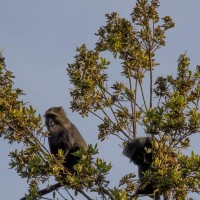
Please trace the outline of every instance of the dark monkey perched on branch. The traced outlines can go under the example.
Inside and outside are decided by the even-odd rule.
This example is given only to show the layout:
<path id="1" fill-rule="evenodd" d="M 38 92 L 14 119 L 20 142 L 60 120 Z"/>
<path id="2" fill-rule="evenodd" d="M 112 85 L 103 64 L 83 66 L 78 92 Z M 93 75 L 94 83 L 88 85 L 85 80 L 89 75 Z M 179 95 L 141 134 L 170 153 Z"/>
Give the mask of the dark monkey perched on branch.
<path id="1" fill-rule="evenodd" d="M 55 155 L 59 154 L 58 153 L 59 148 L 60 150 L 61 148 L 64 153 L 65 159 L 64 165 L 69 171 L 74 172 L 73 166 L 79 162 L 80 158 L 71 154 L 75 152 L 81 148 L 87 149 L 87 147 L 86 143 L 76 127 L 73 125 L 67 117 L 62 107 L 52 107 L 47 110 L 45 114 L 45 123 L 49 132 L 50 132 L 49 138 L 49 142 L 50 152 Z"/>
<path id="2" fill-rule="evenodd" d="M 144 174 L 147 170 L 151 169 L 152 159 L 153 154 L 152 149 L 152 139 L 149 137 L 139 137 L 128 142 L 126 147 L 124 148 L 123 153 L 123 154 L 129 158 L 130 158 L 130 161 L 137 165 L 138 165 L 138 172 L 139 178 L 141 181 L 141 185 L 142 183 L 142 179 L 144 175 Z M 151 182 L 144 187 L 139 188 L 136 195 L 153 195 L 156 189 L 152 181 L 149 181 Z M 169 200 L 170 198 L 170 190 L 168 190 L 164 195 L 164 200 Z M 151 149 L 151 151 L 148 151 L 148 149 Z"/>
<path id="3" fill-rule="evenodd" d="M 86 143 L 76 127 L 73 125 L 67 117 L 62 107 L 52 107 L 47 110 L 45 114 L 45 123 L 48 130 L 50 134 L 49 135 L 49 142 L 50 152 L 56 156 L 58 154 L 58 150 L 61 149 L 64 153 L 65 160 L 64 165 L 70 172 L 74 173 L 76 171 L 73 169 L 74 165 L 78 163 L 80 159 L 80 157 L 71 154 L 82 148 L 87 149 L 87 147 Z M 51 192 L 57 189 L 63 185 L 59 182 L 47 188 L 43 189 L 38 192 L 39 196 L 42 196 Z M 81 190 L 76 190 L 86 197 L 89 197 L 85 193 L 85 192 Z M 19 200 L 24 200 L 27 198 L 25 197 L 24 197 Z"/>

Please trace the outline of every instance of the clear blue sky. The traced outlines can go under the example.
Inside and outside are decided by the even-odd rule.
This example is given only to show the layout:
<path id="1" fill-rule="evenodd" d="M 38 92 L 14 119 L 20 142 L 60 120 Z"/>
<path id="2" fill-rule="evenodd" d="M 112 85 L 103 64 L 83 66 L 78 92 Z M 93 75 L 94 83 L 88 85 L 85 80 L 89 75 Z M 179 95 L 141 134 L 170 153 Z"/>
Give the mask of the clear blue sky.
<path id="1" fill-rule="evenodd" d="M 124 1 L 120 0 L 111 1 L 105 0 L 98 1 L 90 0 L 62 0 L 58 1 L 52 0 L 0 0 L 1 5 L 0 20 L 0 46 L 6 59 L 7 66 L 9 70 L 13 71 L 16 77 L 15 82 L 15 86 L 23 89 L 26 94 L 24 100 L 28 102 L 36 108 L 39 113 L 44 114 L 45 110 L 52 106 L 58 106 L 62 105 L 66 110 L 70 119 L 76 124 L 78 128 L 89 143 L 95 144 L 97 141 L 97 120 L 93 117 L 84 119 L 69 110 L 70 97 L 68 88 L 70 87 L 66 71 L 67 63 L 72 63 L 76 47 L 83 43 L 87 44 L 88 48 L 93 48 L 97 38 L 94 34 L 100 26 L 105 25 L 105 14 L 116 11 L 123 17 L 130 18 L 130 14 L 134 5 L 135 1 L 128 0 Z M 186 51 L 191 60 L 192 67 L 195 68 L 197 64 L 200 64 L 200 27 L 199 23 L 200 17 L 200 0 L 194 0 L 190 1 L 186 0 L 169 0 L 167 1 L 162 1 L 159 11 L 161 16 L 170 15 L 176 24 L 176 27 L 168 32 L 167 37 L 167 46 L 159 51 L 158 56 L 158 60 L 161 64 L 162 69 L 160 73 L 164 75 L 175 73 L 177 59 L 179 54 Z M 0 138 L 0 157 L 1 161 L 0 172 L 0 199 L 5 200 L 19 200 L 27 190 L 26 180 L 21 179 L 14 170 L 8 170 L 9 159 L 8 154 L 12 149 L 19 148 L 16 144 L 10 145 Z M 100 155 L 107 161 L 113 163 L 113 168 L 109 176 L 114 186 L 122 176 L 136 168 L 121 154 L 122 150 L 118 145 L 119 141 L 112 138 L 112 141 L 107 141 L 103 143 L 99 143 Z M 196 153 L 199 153 L 199 149 L 198 140 L 193 139 L 193 146 Z M 199 199 L 196 195 L 192 197 Z M 112 76 L 115 77 L 114 71 Z"/>

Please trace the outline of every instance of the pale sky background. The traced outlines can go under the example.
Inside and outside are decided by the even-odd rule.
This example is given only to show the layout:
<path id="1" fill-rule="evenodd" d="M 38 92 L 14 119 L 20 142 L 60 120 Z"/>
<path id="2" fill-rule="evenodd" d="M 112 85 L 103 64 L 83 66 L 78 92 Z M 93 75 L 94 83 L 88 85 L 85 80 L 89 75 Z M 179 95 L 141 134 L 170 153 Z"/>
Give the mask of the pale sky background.
<path id="1" fill-rule="evenodd" d="M 63 106 L 67 112 L 70 119 L 78 128 L 88 143 L 96 144 L 97 140 L 97 120 L 92 116 L 88 119 L 82 118 L 76 113 L 72 113 L 69 108 L 70 104 L 70 97 L 68 88 L 71 87 L 66 73 L 67 63 L 72 63 L 76 48 L 84 42 L 89 49 L 93 48 L 98 38 L 93 34 L 97 32 L 99 27 L 105 25 L 105 14 L 117 11 L 121 17 L 125 17 L 129 19 L 135 2 L 130 0 L 98 0 L 61 0 L 57 1 L 53 0 L 0 0 L 0 46 L 6 59 L 7 68 L 12 71 L 16 77 L 14 86 L 23 89 L 26 94 L 23 99 L 37 109 L 38 113 L 44 114 L 45 110 L 52 106 Z M 175 28 L 167 32 L 167 46 L 159 50 L 157 58 L 160 63 L 162 68 L 159 73 L 165 75 L 175 73 L 178 56 L 186 51 L 191 60 L 191 65 L 193 69 L 200 63 L 200 0 L 161 0 L 161 6 L 159 10 L 161 16 L 170 15 L 176 24 Z M 14 170 L 10 170 L 8 164 L 10 159 L 8 155 L 11 150 L 20 147 L 16 144 L 10 145 L 0 138 L 0 200 L 19 200 L 27 191 L 27 182 L 19 177 Z M 100 156 L 109 162 L 112 161 L 113 167 L 109 176 L 113 186 L 118 184 L 119 179 L 127 173 L 138 168 L 129 163 L 128 159 L 122 156 L 122 149 L 118 145 L 120 141 L 112 139 L 99 144 Z M 199 141 L 200 137 L 192 137 L 192 149 L 199 155 Z M 111 78 L 117 78 L 118 74 L 112 71 Z M 200 196 L 190 195 L 195 199 L 200 199 Z M 75 199 L 85 199 L 82 197 L 75 197 Z"/>

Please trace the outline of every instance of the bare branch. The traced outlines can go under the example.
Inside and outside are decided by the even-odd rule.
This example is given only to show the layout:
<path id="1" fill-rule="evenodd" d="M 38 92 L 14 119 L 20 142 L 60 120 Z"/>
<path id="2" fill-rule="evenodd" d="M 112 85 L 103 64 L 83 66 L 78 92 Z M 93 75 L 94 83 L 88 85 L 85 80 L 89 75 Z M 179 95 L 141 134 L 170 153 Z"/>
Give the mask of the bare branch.
<path id="1" fill-rule="evenodd" d="M 40 197 L 49 193 L 50 193 L 55 190 L 61 187 L 63 185 L 60 183 L 56 183 L 56 184 L 49 186 L 46 188 L 39 191 L 38 193 Z M 26 197 L 24 197 L 19 200 L 26 200 Z"/>

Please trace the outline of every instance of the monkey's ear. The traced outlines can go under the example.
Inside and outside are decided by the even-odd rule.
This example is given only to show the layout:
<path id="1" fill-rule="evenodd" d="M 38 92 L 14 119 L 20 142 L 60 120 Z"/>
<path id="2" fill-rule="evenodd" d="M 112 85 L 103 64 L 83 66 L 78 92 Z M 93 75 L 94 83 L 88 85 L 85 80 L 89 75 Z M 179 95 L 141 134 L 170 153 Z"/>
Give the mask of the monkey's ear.
<path id="1" fill-rule="evenodd" d="M 61 106 L 57 108 L 62 112 L 65 112 L 64 108 Z"/>
<path id="2" fill-rule="evenodd" d="M 65 111 L 62 106 L 58 107 L 57 107 L 60 114 L 64 116 L 62 117 L 67 117 L 67 115 Z"/>
<path id="3" fill-rule="evenodd" d="M 58 106 L 60 107 L 57 107 L 57 111 L 60 112 L 64 112 L 64 110 L 62 106 Z"/>

